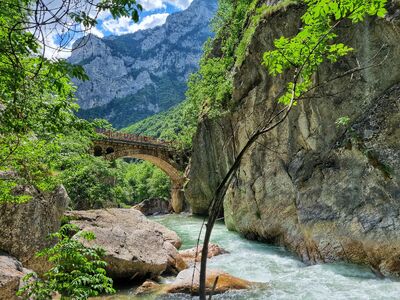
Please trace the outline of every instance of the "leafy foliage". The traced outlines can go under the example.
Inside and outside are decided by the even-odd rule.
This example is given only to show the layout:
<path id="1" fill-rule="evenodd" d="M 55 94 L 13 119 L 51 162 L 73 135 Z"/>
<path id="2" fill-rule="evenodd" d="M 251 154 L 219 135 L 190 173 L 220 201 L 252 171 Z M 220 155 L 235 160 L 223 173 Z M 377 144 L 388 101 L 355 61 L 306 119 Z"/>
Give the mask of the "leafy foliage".
<path id="1" fill-rule="evenodd" d="M 344 116 L 339 118 L 338 118 L 335 123 L 338 127 L 342 127 L 342 126 L 344 127 L 348 125 L 350 121 L 350 118 L 348 116 Z"/>
<path id="2" fill-rule="evenodd" d="M 191 112 L 199 114 L 205 112 L 211 117 L 217 117 L 227 105 L 232 92 L 232 71 L 235 61 L 235 50 L 241 39 L 243 31 L 251 6 L 255 6 L 256 0 L 241 0 L 233 2 L 228 0 L 220 0 L 217 14 L 213 21 L 213 29 L 216 31 L 214 41 L 206 44 L 204 54 L 200 62 L 200 67 L 199 71 L 191 76 L 188 83 L 187 99 Z M 219 49 L 214 49 L 217 44 Z"/>
<path id="3" fill-rule="evenodd" d="M 60 143 L 64 136 L 79 131 L 84 135 L 90 135 L 92 125 L 75 117 L 73 112 L 77 109 L 73 95 L 74 89 L 69 82 L 70 76 L 75 76 L 84 80 L 85 76 L 81 68 L 71 66 L 62 61 L 56 62 L 51 62 L 42 57 L 33 55 L 39 52 L 39 46 L 31 34 L 22 28 L 25 17 L 15 6 L 6 3 L 0 13 L 0 77 L 0 171 L 10 171 L 15 175 L 0 181 L 1 196 L 0 201 L 27 200 L 26 196 L 14 197 L 13 188 L 18 185 L 30 184 L 41 190 L 52 189 L 57 182 L 52 174 L 52 170 L 57 163 L 56 159 L 61 150 Z M 8 27 L 16 21 L 21 21 L 20 31 L 9 32 Z M 9 34 L 12 39 L 9 43 Z"/>
<path id="4" fill-rule="evenodd" d="M 25 299 L 30 299 L 45 300 L 52 299 L 53 293 L 57 292 L 61 294 L 62 299 L 86 299 L 92 296 L 96 296 L 102 293 L 114 293 L 113 284 L 112 279 L 108 278 L 105 271 L 106 263 L 101 259 L 105 254 L 105 250 L 98 248 L 86 247 L 78 240 L 81 239 L 91 241 L 95 239 L 94 233 L 82 231 L 76 225 L 66 224 L 56 233 L 50 235 L 50 238 L 54 238 L 58 240 L 57 244 L 50 248 L 46 248 L 37 254 L 38 257 L 45 257 L 53 266 L 49 271 L 45 273 L 42 280 L 29 280 L 36 275 L 32 273 L 25 277 L 26 285 L 17 293 Z"/>
<path id="5" fill-rule="evenodd" d="M 78 158 L 72 158 L 68 163 L 67 169 L 61 173 L 61 180 L 65 187 L 71 200 L 71 208 L 80 210 L 122 206 L 125 204 L 130 204 L 133 200 L 133 192 L 132 188 L 125 177 L 125 171 L 121 164 L 112 163 L 101 158 L 86 155 Z"/>
<path id="6" fill-rule="evenodd" d="M 127 163 L 121 160 L 110 162 L 100 158 L 87 155 L 78 158 L 73 157 L 68 163 L 70 164 L 66 170 L 61 173 L 60 178 L 66 189 L 71 200 L 71 208 L 79 210 L 129 206 L 150 198 L 170 198 L 170 193 L 171 185 L 169 177 L 160 169 L 148 162 L 135 162 Z"/>
<path id="7" fill-rule="evenodd" d="M 312 84 L 312 77 L 320 65 L 325 61 L 335 62 L 341 57 L 345 56 L 354 50 L 342 43 L 334 43 L 337 36 L 335 30 L 342 21 L 348 19 L 354 23 L 362 21 L 369 15 L 383 17 L 386 13 L 386 0 L 314 0 L 304 0 L 308 7 L 304 15 L 302 16 L 303 26 L 297 35 L 291 38 L 281 37 L 274 41 L 275 50 L 265 52 L 263 59 L 263 63 L 268 69 L 271 75 L 276 76 L 288 70 L 295 70 L 295 79 L 287 84 L 286 93 L 280 97 L 279 102 L 286 105 L 290 104 L 302 94 L 309 90 Z"/>
<path id="8" fill-rule="evenodd" d="M 146 199 L 155 198 L 164 198 L 168 199 L 170 196 L 171 182 L 168 176 L 160 169 L 148 162 L 144 161 L 142 162 L 129 164 L 125 165 L 125 178 L 133 190 L 133 198 L 135 203 L 140 202 Z"/>

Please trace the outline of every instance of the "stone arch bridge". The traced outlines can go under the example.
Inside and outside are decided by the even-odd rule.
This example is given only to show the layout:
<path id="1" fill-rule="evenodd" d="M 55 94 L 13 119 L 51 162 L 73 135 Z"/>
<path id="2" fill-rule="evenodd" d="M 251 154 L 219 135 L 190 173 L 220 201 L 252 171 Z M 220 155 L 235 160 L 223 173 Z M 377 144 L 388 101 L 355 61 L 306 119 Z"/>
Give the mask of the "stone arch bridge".
<path id="1" fill-rule="evenodd" d="M 120 158 L 135 158 L 149 161 L 164 171 L 170 178 L 172 182 L 171 199 L 173 210 L 178 213 L 182 211 L 184 203 L 184 199 L 183 186 L 185 182 L 184 172 L 188 162 L 188 157 L 187 153 L 178 151 L 174 148 L 172 143 L 155 138 L 99 129 L 97 132 L 103 136 L 93 141 L 92 155 L 97 156 L 101 156 L 108 160 L 112 160 Z"/>

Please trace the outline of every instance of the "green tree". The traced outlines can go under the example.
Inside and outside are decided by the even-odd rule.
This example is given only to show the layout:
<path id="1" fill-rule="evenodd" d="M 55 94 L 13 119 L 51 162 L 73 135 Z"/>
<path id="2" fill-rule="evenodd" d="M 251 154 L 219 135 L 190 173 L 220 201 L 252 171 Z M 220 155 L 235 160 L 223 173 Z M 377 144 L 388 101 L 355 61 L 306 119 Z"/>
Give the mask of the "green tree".
<path id="1" fill-rule="evenodd" d="M 65 138 L 72 135 L 86 137 L 84 146 L 78 148 L 83 151 L 89 147 L 90 137 L 94 136 L 93 128 L 100 124 L 90 123 L 77 118 L 74 113 L 78 107 L 75 101 L 74 88 L 71 82 L 72 77 L 83 80 L 88 78 L 80 66 L 73 66 L 62 60 L 49 60 L 45 56 L 47 46 L 45 36 L 52 30 L 62 29 L 60 49 L 67 47 L 73 33 L 83 35 L 95 25 L 97 16 L 101 11 L 109 10 L 114 17 L 129 16 L 136 20 L 142 7 L 133 0 L 102 0 L 97 2 L 68 0 L 59 2 L 60 5 L 54 7 L 58 2 L 39 0 L 3 0 L 1 4 L 0 17 L 0 201 L 24 201 L 30 198 L 26 195 L 15 195 L 14 188 L 20 185 L 30 185 L 42 191 L 53 189 L 59 183 L 57 168 L 61 158 L 65 153 Z M 83 44 L 88 39 L 81 39 Z M 80 154 L 74 149 L 74 154 Z"/>
<path id="2" fill-rule="evenodd" d="M 56 233 L 50 235 L 50 238 L 54 238 L 59 241 L 54 246 L 43 250 L 36 255 L 39 257 L 45 257 L 53 266 L 49 271 L 45 273 L 42 279 L 30 280 L 37 275 L 33 273 L 27 275 L 24 279 L 27 284 L 16 293 L 26 299 L 30 299 L 45 300 L 52 299 L 53 294 L 57 292 L 61 295 L 61 299 L 69 299 L 82 300 L 92 296 L 97 296 L 101 293 L 115 293 L 112 279 L 108 278 L 105 270 L 106 262 L 102 260 L 105 254 L 105 250 L 98 248 L 86 247 L 78 240 L 81 239 L 91 241 L 95 239 L 94 233 L 82 231 L 76 225 L 66 224 Z"/>
<path id="3" fill-rule="evenodd" d="M 125 178 L 125 169 L 120 162 L 114 163 L 107 161 L 102 158 L 95 157 L 88 155 L 84 155 L 79 157 L 70 159 L 66 164 L 67 168 L 61 173 L 60 178 L 66 189 L 71 200 L 71 208 L 80 210 L 122 206 L 132 202 L 133 194 L 133 189 Z"/>
<path id="4" fill-rule="evenodd" d="M 145 161 L 143 162 L 134 163 L 125 165 L 126 171 L 125 177 L 129 183 L 133 190 L 133 200 L 137 203 L 150 198 L 170 198 L 171 182 L 167 174 L 160 169 L 156 167 L 150 163 Z"/>

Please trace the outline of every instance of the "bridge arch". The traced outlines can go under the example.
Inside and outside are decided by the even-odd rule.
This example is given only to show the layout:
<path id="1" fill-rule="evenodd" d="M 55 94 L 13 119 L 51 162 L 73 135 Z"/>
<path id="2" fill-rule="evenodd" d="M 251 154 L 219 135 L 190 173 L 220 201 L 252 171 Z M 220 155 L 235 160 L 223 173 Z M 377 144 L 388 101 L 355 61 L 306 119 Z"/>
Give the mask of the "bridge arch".
<path id="1" fill-rule="evenodd" d="M 103 151 L 102 147 L 97 145 L 97 147 L 96 145 L 93 149 L 93 152 L 94 156 L 98 157 L 103 155 Z"/>
<path id="2" fill-rule="evenodd" d="M 180 183 L 183 179 L 181 173 L 173 166 L 169 163 L 162 159 L 154 156 L 144 154 L 140 154 L 138 153 L 136 154 L 132 154 L 128 156 L 124 156 L 124 157 L 128 157 L 135 158 L 150 162 L 165 172 L 170 178 L 173 184 L 175 184 Z"/>
<path id="3" fill-rule="evenodd" d="M 122 158 L 135 158 L 148 161 L 162 170 L 168 175 L 172 182 L 171 197 L 171 203 L 174 211 L 178 213 L 183 210 L 184 200 L 183 186 L 186 180 L 183 173 L 185 166 L 181 157 L 169 147 L 156 143 L 152 144 L 146 139 L 144 143 L 133 142 L 109 137 L 106 139 L 94 141 L 93 154 L 96 156 L 102 156 L 106 159 L 111 160 Z"/>

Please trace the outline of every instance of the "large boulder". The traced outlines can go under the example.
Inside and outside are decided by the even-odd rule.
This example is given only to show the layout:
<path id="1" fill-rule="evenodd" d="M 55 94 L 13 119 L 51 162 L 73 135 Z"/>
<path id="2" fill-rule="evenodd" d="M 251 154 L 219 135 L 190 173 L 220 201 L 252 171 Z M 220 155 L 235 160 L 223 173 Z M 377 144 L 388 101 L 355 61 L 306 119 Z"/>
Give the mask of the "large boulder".
<path id="1" fill-rule="evenodd" d="M 87 246 L 98 246 L 102 248 L 106 251 L 105 259 L 108 264 L 107 269 L 109 276 L 115 279 L 139 279 L 156 277 L 164 272 L 177 272 L 186 267 L 180 258 L 177 250 L 181 245 L 181 241 L 177 234 L 158 223 L 149 220 L 139 211 L 132 209 L 104 209 L 100 210 L 78 211 L 67 212 L 66 216 L 70 218 L 72 223 L 77 225 L 83 230 L 93 232 L 97 238 L 93 241 L 82 241 Z"/>
<path id="2" fill-rule="evenodd" d="M 48 239 L 49 234 L 59 231 L 60 221 L 66 209 L 69 199 L 64 187 L 60 186 L 54 192 L 48 193 L 41 193 L 31 188 L 26 188 L 24 192 L 32 196 L 28 202 L 19 204 L 11 203 L 6 203 L 0 204 L 0 249 L 15 257 L 25 266 L 38 272 L 46 271 L 47 267 L 42 260 L 35 259 L 35 253 L 40 250 L 51 245 L 53 241 Z"/>
<path id="3" fill-rule="evenodd" d="M 213 292 L 215 294 L 223 293 L 229 290 L 235 290 L 248 289 L 252 287 L 253 283 L 233 276 L 225 272 L 219 270 L 209 269 L 206 275 L 206 289 L 207 293 Z M 199 280 L 200 276 L 199 268 L 190 267 L 192 268 L 181 271 L 176 278 L 171 284 L 166 286 L 163 290 L 168 293 L 183 293 L 198 294 L 199 290 Z M 217 283 L 215 286 L 215 282 Z"/>
<path id="4" fill-rule="evenodd" d="M 4 253 L 0 253 L 0 300 L 9 300 L 20 299 L 16 296 L 16 292 L 22 287 L 23 283 L 22 278 L 26 275 L 34 271 L 24 268 L 20 262 L 16 259 Z"/>
<path id="5" fill-rule="evenodd" d="M 168 200 L 161 198 L 154 198 L 150 199 L 147 199 L 136 205 L 131 208 L 138 210 L 147 216 L 151 215 L 155 215 L 166 214 L 170 213 L 173 211 L 170 203 Z"/>

